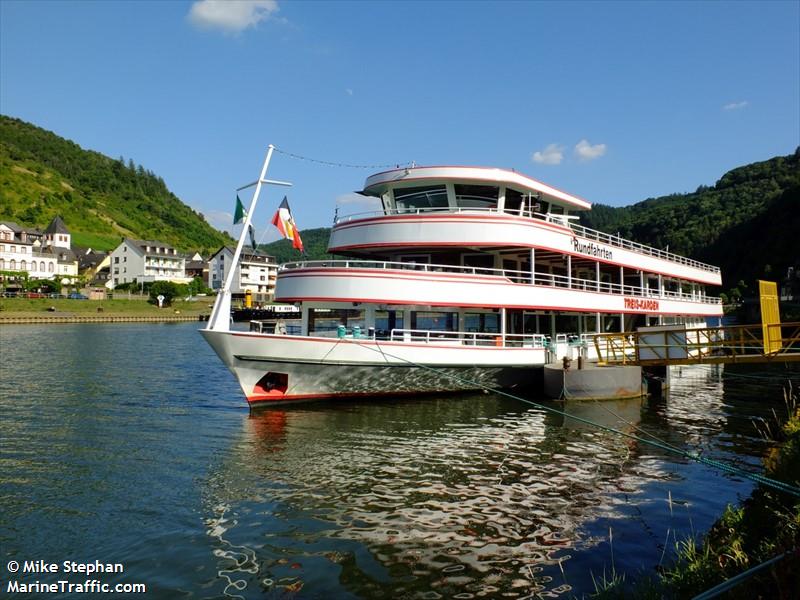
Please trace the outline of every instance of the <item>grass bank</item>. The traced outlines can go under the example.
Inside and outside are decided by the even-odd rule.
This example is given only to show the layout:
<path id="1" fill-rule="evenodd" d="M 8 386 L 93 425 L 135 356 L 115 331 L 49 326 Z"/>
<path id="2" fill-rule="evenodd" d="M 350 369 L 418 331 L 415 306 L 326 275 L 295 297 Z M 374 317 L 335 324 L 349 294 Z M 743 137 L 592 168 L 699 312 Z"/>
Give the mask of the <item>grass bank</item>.
<path id="1" fill-rule="evenodd" d="M 155 317 L 173 315 L 178 311 L 182 315 L 197 316 L 210 314 L 213 298 L 205 298 L 201 301 L 174 300 L 171 306 L 160 309 L 156 306 L 147 302 L 146 298 L 117 299 L 109 300 L 89 300 L 55 299 L 1 298 L 0 303 L 0 322 L 6 317 L 39 317 L 60 315 L 65 316 L 82 316 L 97 315 L 127 317 Z"/>
<path id="2" fill-rule="evenodd" d="M 632 584 L 616 574 L 598 584 L 595 598 L 692 598 L 725 582 L 730 582 L 730 588 L 712 596 L 729 599 L 797 599 L 800 595 L 800 498 L 759 484 L 748 499 L 737 507 L 729 505 L 701 542 L 689 539 L 676 543 L 677 558 L 672 566 L 655 576 L 643 574 Z M 764 429 L 762 435 L 777 442 L 764 459 L 764 476 L 795 486 L 800 486 L 800 407 L 797 393 L 788 388 L 785 393 L 788 419 L 781 425 L 777 421 Z M 750 569 L 782 556 L 779 560 L 759 570 Z M 730 581 L 745 573 L 739 581 Z"/>

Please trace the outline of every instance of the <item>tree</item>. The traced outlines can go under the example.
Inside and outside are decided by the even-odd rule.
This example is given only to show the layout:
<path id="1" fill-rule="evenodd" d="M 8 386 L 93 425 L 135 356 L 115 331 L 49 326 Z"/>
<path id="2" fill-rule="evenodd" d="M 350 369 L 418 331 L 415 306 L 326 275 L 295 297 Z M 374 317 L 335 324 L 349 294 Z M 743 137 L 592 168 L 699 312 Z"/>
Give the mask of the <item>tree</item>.
<path id="1" fill-rule="evenodd" d="M 181 288 L 186 288 L 186 286 L 179 286 L 179 285 L 169 281 L 155 281 L 150 287 L 150 298 L 149 302 L 158 305 L 158 296 L 160 295 L 164 297 L 163 306 L 169 306 L 175 297 L 181 295 Z"/>

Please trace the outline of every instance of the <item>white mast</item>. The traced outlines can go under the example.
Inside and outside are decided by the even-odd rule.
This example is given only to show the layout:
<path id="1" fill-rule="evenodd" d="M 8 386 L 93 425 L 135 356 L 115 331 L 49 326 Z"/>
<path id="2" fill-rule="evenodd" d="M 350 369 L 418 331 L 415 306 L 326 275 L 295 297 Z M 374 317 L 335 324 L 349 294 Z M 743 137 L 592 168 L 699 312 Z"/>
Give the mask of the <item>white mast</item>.
<path id="1" fill-rule="evenodd" d="M 248 210 L 246 214 L 239 240 L 231 262 L 229 266 L 223 289 L 219 292 L 206 328 L 207 330 L 224 331 L 229 331 L 231 314 L 231 290 L 237 268 L 244 244 L 246 240 L 261 190 L 262 185 L 266 183 L 289 186 L 291 183 L 268 180 L 264 179 L 275 147 L 270 143 L 260 175 L 258 180 L 239 189 L 244 189 L 255 184 L 255 190 Z"/>

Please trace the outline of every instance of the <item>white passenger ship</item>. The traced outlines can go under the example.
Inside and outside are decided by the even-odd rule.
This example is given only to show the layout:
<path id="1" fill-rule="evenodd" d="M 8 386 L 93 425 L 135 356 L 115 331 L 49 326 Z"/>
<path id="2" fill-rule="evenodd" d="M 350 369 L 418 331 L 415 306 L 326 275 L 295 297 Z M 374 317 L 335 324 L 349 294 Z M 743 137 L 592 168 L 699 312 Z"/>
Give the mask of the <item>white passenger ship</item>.
<path id="1" fill-rule="evenodd" d="M 705 285 L 721 285 L 719 268 L 578 225 L 578 213 L 590 209 L 589 202 L 510 170 L 456 166 L 398 168 L 368 177 L 361 195 L 380 199 L 380 211 L 335 217 L 328 250 L 341 259 L 287 263 L 279 268 L 275 300 L 301 306 L 300 327 L 245 332 L 229 330 L 230 294 L 221 292 L 204 336 L 237 378 L 249 403 L 277 403 L 310 399 L 449 391 L 489 387 L 512 388 L 524 385 L 546 362 L 560 359 L 578 345 L 591 350 L 590 336 L 600 332 L 628 331 L 644 325 L 675 323 L 698 324 L 723 314 L 720 299 L 706 296 Z M 269 160 L 269 154 L 250 209 L 252 214 Z"/>

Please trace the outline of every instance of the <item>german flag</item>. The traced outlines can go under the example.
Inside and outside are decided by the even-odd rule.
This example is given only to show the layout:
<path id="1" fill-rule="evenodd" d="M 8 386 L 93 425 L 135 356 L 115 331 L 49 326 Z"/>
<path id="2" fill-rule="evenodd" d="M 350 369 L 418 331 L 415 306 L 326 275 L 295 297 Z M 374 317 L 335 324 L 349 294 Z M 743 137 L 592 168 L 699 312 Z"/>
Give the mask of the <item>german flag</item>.
<path id="1" fill-rule="evenodd" d="M 304 252 L 303 244 L 298 230 L 297 229 L 289 207 L 287 196 L 283 200 L 272 219 L 272 224 L 279 230 L 283 237 L 292 241 L 293 247 L 301 252 Z"/>

